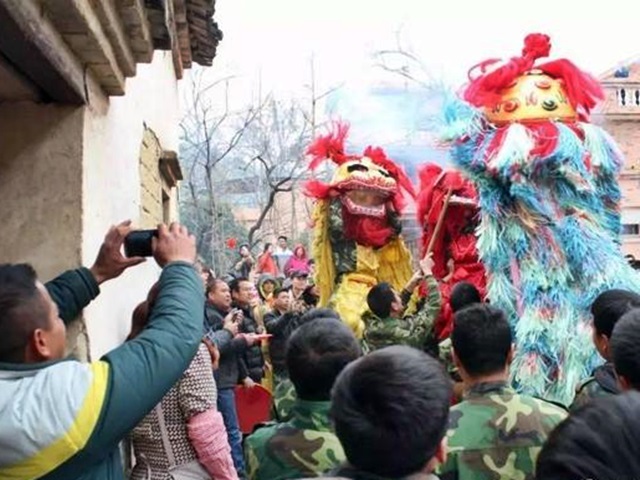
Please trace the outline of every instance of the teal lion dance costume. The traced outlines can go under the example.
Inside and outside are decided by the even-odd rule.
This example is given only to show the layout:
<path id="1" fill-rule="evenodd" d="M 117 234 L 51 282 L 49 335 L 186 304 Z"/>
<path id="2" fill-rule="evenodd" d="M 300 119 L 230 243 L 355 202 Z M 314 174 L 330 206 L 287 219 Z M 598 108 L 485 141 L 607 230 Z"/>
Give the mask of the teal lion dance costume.
<path id="1" fill-rule="evenodd" d="M 470 71 L 470 81 L 463 93 L 463 100 L 449 101 L 445 108 L 445 132 L 453 161 L 474 184 L 477 190 L 481 212 L 477 247 L 488 274 L 488 296 L 491 302 L 505 311 L 513 327 L 516 340 L 516 354 L 511 370 L 514 383 L 521 392 L 569 403 L 573 397 L 575 385 L 589 375 L 598 360 L 592 345 L 590 307 L 597 295 L 611 287 L 640 291 L 640 279 L 624 258 L 620 248 L 620 194 L 617 177 L 624 159 L 607 132 L 588 122 L 588 113 L 603 96 L 599 82 L 564 58 L 539 64 L 536 60 L 549 55 L 550 41 L 547 35 L 533 34 L 527 37 L 522 55 L 503 63 L 493 60 L 483 62 Z"/>

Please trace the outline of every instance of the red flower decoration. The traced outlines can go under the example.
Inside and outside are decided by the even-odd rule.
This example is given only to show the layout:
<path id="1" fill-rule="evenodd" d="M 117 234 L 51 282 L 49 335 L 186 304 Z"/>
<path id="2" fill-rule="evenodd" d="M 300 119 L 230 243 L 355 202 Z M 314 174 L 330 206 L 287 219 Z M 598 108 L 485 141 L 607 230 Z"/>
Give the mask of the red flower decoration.
<path id="1" fill-rule="evenodd" d="M 228 240 L 227 238 L 226 244 L 227 248 L 234 250 L 237 246 L 237 240 L 234 238 L 229 238 Z"/>

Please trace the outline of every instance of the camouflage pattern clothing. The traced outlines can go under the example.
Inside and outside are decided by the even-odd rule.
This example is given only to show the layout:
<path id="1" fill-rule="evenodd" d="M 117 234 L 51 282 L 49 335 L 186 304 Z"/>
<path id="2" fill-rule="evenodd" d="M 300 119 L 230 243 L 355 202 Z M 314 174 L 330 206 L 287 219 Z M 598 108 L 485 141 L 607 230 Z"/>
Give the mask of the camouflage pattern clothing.
<path id="1" fill-rule="evenodd" d="M 595 369 L 592 376 L 579 385 L 576 390 L 576 395 L 571 406 L 572 411 L 588 403 L 593 399 L 613 395 L 620 393 L 620 389 L 618 385 L 613 364 L 609 362 Z"/>
<path id="2" fill-rule="evenodd" d="M 319 476 L 345 461 L 345 454 L 338 439 L 330 428 L 329 416 L 330 402 L 316 402 L 297 400 L 292 410 L 292 419 L 288 422 L 260 428 L 245 440 L 245 455 L 249 480 L 276 480 Z"/>
<path id="3" fill-rule="evenodd" d="M 333 260 L 336 270 L 336 284 L 339 283 L 340 277 L 345 274 L 356 271 L 358 262 L 357 249 L 357 245 L 356 241 L 345 237 L 345 225 L 343 213 L 345 208 L 340 198 L 336 198 L 330 201 L 328 216 L 328 233 L 331 244 Z M 394 231 L 396 237 L 401 233 L 402 229 L 400 218 L 397 212 L 387 209 L 387 221 L 389 225 Z"/>
<path id="4" fill-rule="evenodd" d="M 371 351 L 394 345 L 404 345 L 420 349 L 433 350 L 429 352 L 437 355 L 437 342 L 434 332 L 434 324 L 441 307 L 441 298 L 437 280 L 430 274 L 425 280 L 428 292 L 426 299 L 414 315 L 406 315 L 401 318 L 390 317 L 381 319 L 370 311 L 366 311 L 362 317 L 365 324 L 364 340 L 367 350 Z M 406 297 L 405 292 L 402 297 Z"/>
<path id="5" fill-rule="evenodd" d="M 448 450 L 446 462 L 440 466 L 437 472 L 442 480 L 533 480 L 535 463 L 542 446 L 550 433 L 567 415 L 566 411 L 555 405 L 532 397 L 518 394 L 504 382 L 490 382 L 476 385 L 465 393 L 464 401 L 453 407 L 450 412 L 449 427 L 447 434 Z"/>
<path id="6" fill-rule="evenodd" d="M 291 412 L 296 402 L 297 398 L 294 386 L 290 379 L 286 378 L 280 378 L 276 383 L 276 385 L 273 396 L 274 417 L 280 422 L 284 422 L 291 419 Z"/>
<path id="7" fill-rule="evenodd" d="M 354 480 L 440 480 L 435 475 L 426 473 L 418 473 L 402 478 L 390 478 L 377 476 L 357 469 L 349 465 L 344 465 L 333 471 L 324 477 L 328 479 L 337 480 L 349 479 Z"/>

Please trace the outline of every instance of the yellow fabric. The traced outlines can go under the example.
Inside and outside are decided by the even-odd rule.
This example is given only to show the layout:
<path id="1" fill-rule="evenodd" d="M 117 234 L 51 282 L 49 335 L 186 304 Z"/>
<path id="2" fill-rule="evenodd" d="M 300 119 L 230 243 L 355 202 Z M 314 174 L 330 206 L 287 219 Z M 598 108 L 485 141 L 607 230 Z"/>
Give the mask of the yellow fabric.
<path id="1" fill-rule="evenodd" d="M 348 273 L 343 276 L 332 297 L 329 306 L 338 312 L 343 321 L 352 329 L 357 338 L 361 339 L 363 336 L 365 325 L 361 317 L 367 307 L 366 298 L 369 291 L 377 282 L 375 277 L 358 273 Z"/>
<path id="2" fill-rule="evenodd" d="M 312 253 L 316 263 L 316 272 L 314 280 L 319 292 L 320 297 L 319 302 L 319 307 L 327 307 L 334 288 L 336 273 L 328 230 L 328 222 L 329 202 L 325 200 L 319 200 L 316 203 L 312 217 L 314 228 L 314 240 L 312 246 Z"/>
<path id="3" fill-rule="evenodd" d="M 397 291 L 403 288 L 412 276 L 411 255 L 401 237 L 395 238 L 379 250 L 356 244 L 357 263 L 355 272 L 343 275 L 339 284 L 335 286 L 336 272 L 328 230 L 329 201 L 321 200 L 316 203 L 313 215 L 314 231 L 315 235 L 312 247 L 313 257 L 316 261 L 316 272 L 315 281 L 320 293 L 319 307 L 332 307 L 350 327 L 358 338 L 362 338 L 365 326 L 361 316 L 367 308 L 366 297 L 370 289 L 380 282 L 389 282 Z"/>
<path id="4" fill-rule="evenodd" d="M 533 70 L 521 76 L 517 79 L 513 86 L 502 91 L 500 100 L 494 104 L 485 108 L 485 113 L 489 121 L 498 125 L 502 125 L 519 121 L 552 120 L 574 121 L 579 117 L 567 97 L 566 90 L 562 80 L 553 78 L 538 70 Z"/>
<path id="5" fill-rule="evenodd" d="M 262 341 L 261 348 L 265 362 L 269 364 L 269 368 L 265 369 L 265 374 L 260 384 L 265 388 L 271 393 L 273 393 L 273 369 L 270 354 L 270 343 L 268 339 Z"/>
<path id="6" fill-rule="evenodd" d="M 59 439 L 33 456 L 12 466 L 0 469 L 0 477 L 4 480 L 19 480 L 36 479 L 52 471 L 85 447 L 99 419 L 105 399 L 107 390 L 109 373 L 109 366 L 106 362 L 101 361 L 90 364 L 93 377 L 92 382 L 73 424 Z"/>
<path id="7" fill-rule="evenodd" d="M 377 251 L 379 265 L 377 273 L 378 282 L 388 282 L 398 291 L 405 287 L 412 275 L 412 261 L 411 254 L 401 237 L 392 239 L 386 246 Z"/>

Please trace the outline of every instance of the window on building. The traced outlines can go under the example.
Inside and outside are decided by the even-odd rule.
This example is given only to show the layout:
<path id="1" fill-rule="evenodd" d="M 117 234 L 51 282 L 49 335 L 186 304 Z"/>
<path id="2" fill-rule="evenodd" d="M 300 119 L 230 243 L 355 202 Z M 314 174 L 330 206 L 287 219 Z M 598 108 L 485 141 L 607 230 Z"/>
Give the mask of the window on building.
<path id="1" fill-rule="evenodd" d="M 640 224 L 623 224 L 622 227 L 622 234 L 625 235 L 639 235 L 640 233 Z"/>
<path id="2" fill-rule="evenodd" d="M 160 223 L 168 223 L 177 220 L 177 182 L 183 179 L 176 152 L 162 150 L 159 140 L 152 129 L 145 128 L 140 154 L 139 168 L 140 176 L 140 219 L 139 224 L 141 228 L 154 228 Z"/>

